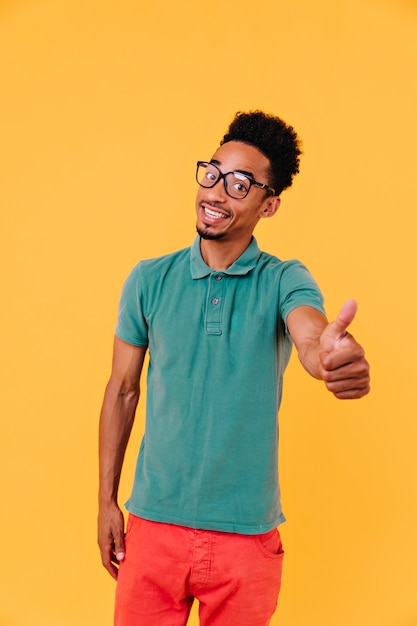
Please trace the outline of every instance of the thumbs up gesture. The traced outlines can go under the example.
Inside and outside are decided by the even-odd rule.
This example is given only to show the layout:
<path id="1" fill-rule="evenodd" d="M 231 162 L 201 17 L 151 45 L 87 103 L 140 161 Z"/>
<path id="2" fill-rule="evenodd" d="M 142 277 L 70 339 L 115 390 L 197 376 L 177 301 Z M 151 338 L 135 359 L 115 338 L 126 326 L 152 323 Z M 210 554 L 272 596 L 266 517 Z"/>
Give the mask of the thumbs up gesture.
<path id="1" fill-rule="evenodd" d="M 325 327 L 319 339 L 320 378 L 325 382 L 327 389 L 340 399 L 349 399 L 360 398 L 368 393 L 370 388 L 369 366 L 365 358 L 363 349 L 347 330 L 354 318 L 357 310 L 357 303 L 353 300 L 348 300 L 343 306 L 336 319 Z"/>

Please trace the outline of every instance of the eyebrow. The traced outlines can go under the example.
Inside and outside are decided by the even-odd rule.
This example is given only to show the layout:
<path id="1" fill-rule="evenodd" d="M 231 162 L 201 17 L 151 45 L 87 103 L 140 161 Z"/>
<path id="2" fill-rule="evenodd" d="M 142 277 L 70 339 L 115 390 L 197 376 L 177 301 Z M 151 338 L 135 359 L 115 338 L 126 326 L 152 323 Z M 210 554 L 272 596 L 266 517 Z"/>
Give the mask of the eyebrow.
<path id="1" fill-rule="evenodd" d="M 234 172 L 237 172 L 242 174 L 254 180 L 255 180 L 255 177 L 253 173 L 251 172 L 240 169 L 235 169 Z M 221 162 L 216 159 L 212 159 L 211 158 L 210 163 L 220 167 L 221 163 Z"/>

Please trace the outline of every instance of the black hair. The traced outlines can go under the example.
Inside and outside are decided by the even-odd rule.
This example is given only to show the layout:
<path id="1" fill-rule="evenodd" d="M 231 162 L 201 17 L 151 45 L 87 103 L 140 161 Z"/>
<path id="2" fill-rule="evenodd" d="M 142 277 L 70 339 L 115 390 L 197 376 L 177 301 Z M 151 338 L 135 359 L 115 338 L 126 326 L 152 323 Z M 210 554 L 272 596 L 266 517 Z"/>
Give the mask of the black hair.
<path id="1" fill-rule="evenodd" d="M 239 141 L 253 146 L 260 150 L 268 159 L 270 163 L 271 186 L 275 189 L 276 195 L 280 195 L 281 191 L 292 185 L 293 176 L 299 172 L 299 157 L 301 153 L 301 143 L 294 129 L 278 117 L 257 110 L 246 113 L 238 112 L 220 143 L 222 145 L 230 141 Z"/>

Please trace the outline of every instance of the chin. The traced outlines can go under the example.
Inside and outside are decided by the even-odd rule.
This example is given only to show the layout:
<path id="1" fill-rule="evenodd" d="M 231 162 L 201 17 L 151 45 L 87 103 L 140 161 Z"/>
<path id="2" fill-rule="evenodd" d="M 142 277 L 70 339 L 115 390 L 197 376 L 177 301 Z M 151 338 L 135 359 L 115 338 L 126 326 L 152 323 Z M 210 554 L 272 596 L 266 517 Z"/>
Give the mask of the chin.
<path id="1" fill-rule="evenodd" d="M 208 228 L 204 229 L 197 226 L 197 232 L 200 236 L 202 239 L 209 240 L 216 240 L 220 239 L 224 237 L 226 233 L 222 232 L 215 233 L 211 232 Z"/>

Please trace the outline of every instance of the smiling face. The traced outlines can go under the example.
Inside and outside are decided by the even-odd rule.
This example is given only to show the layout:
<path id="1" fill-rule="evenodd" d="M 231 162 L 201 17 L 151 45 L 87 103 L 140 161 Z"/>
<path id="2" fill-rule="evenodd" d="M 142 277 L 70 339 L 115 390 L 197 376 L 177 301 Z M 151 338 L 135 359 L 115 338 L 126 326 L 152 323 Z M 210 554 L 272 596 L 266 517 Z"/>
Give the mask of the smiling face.
<path id="1" fill-rule="evenodd" d="M 210 240 L 225 239 L 229 241 L 249 241 L 253 231 L 260 218 L 273 216 L 279 206 L 279 197 L 268 195 L 265 190 L 253 185 L 245 198 L 237 199 L 230 197 L 226 192 L 223 179 L 219 181 L 215 186 L 210 188 L 199 187 L 196 200 L 197 222 L 197 231 L 203 239 Z M 231 141 L 222 145 L 213 156 L 212 160 L 223 174 L 232 171 L 238 171 L 250 174 L 253 179 L 261 183 L 270 184 L 269 175 L 269 160 L 256 147 L 237 141 Z"/>

